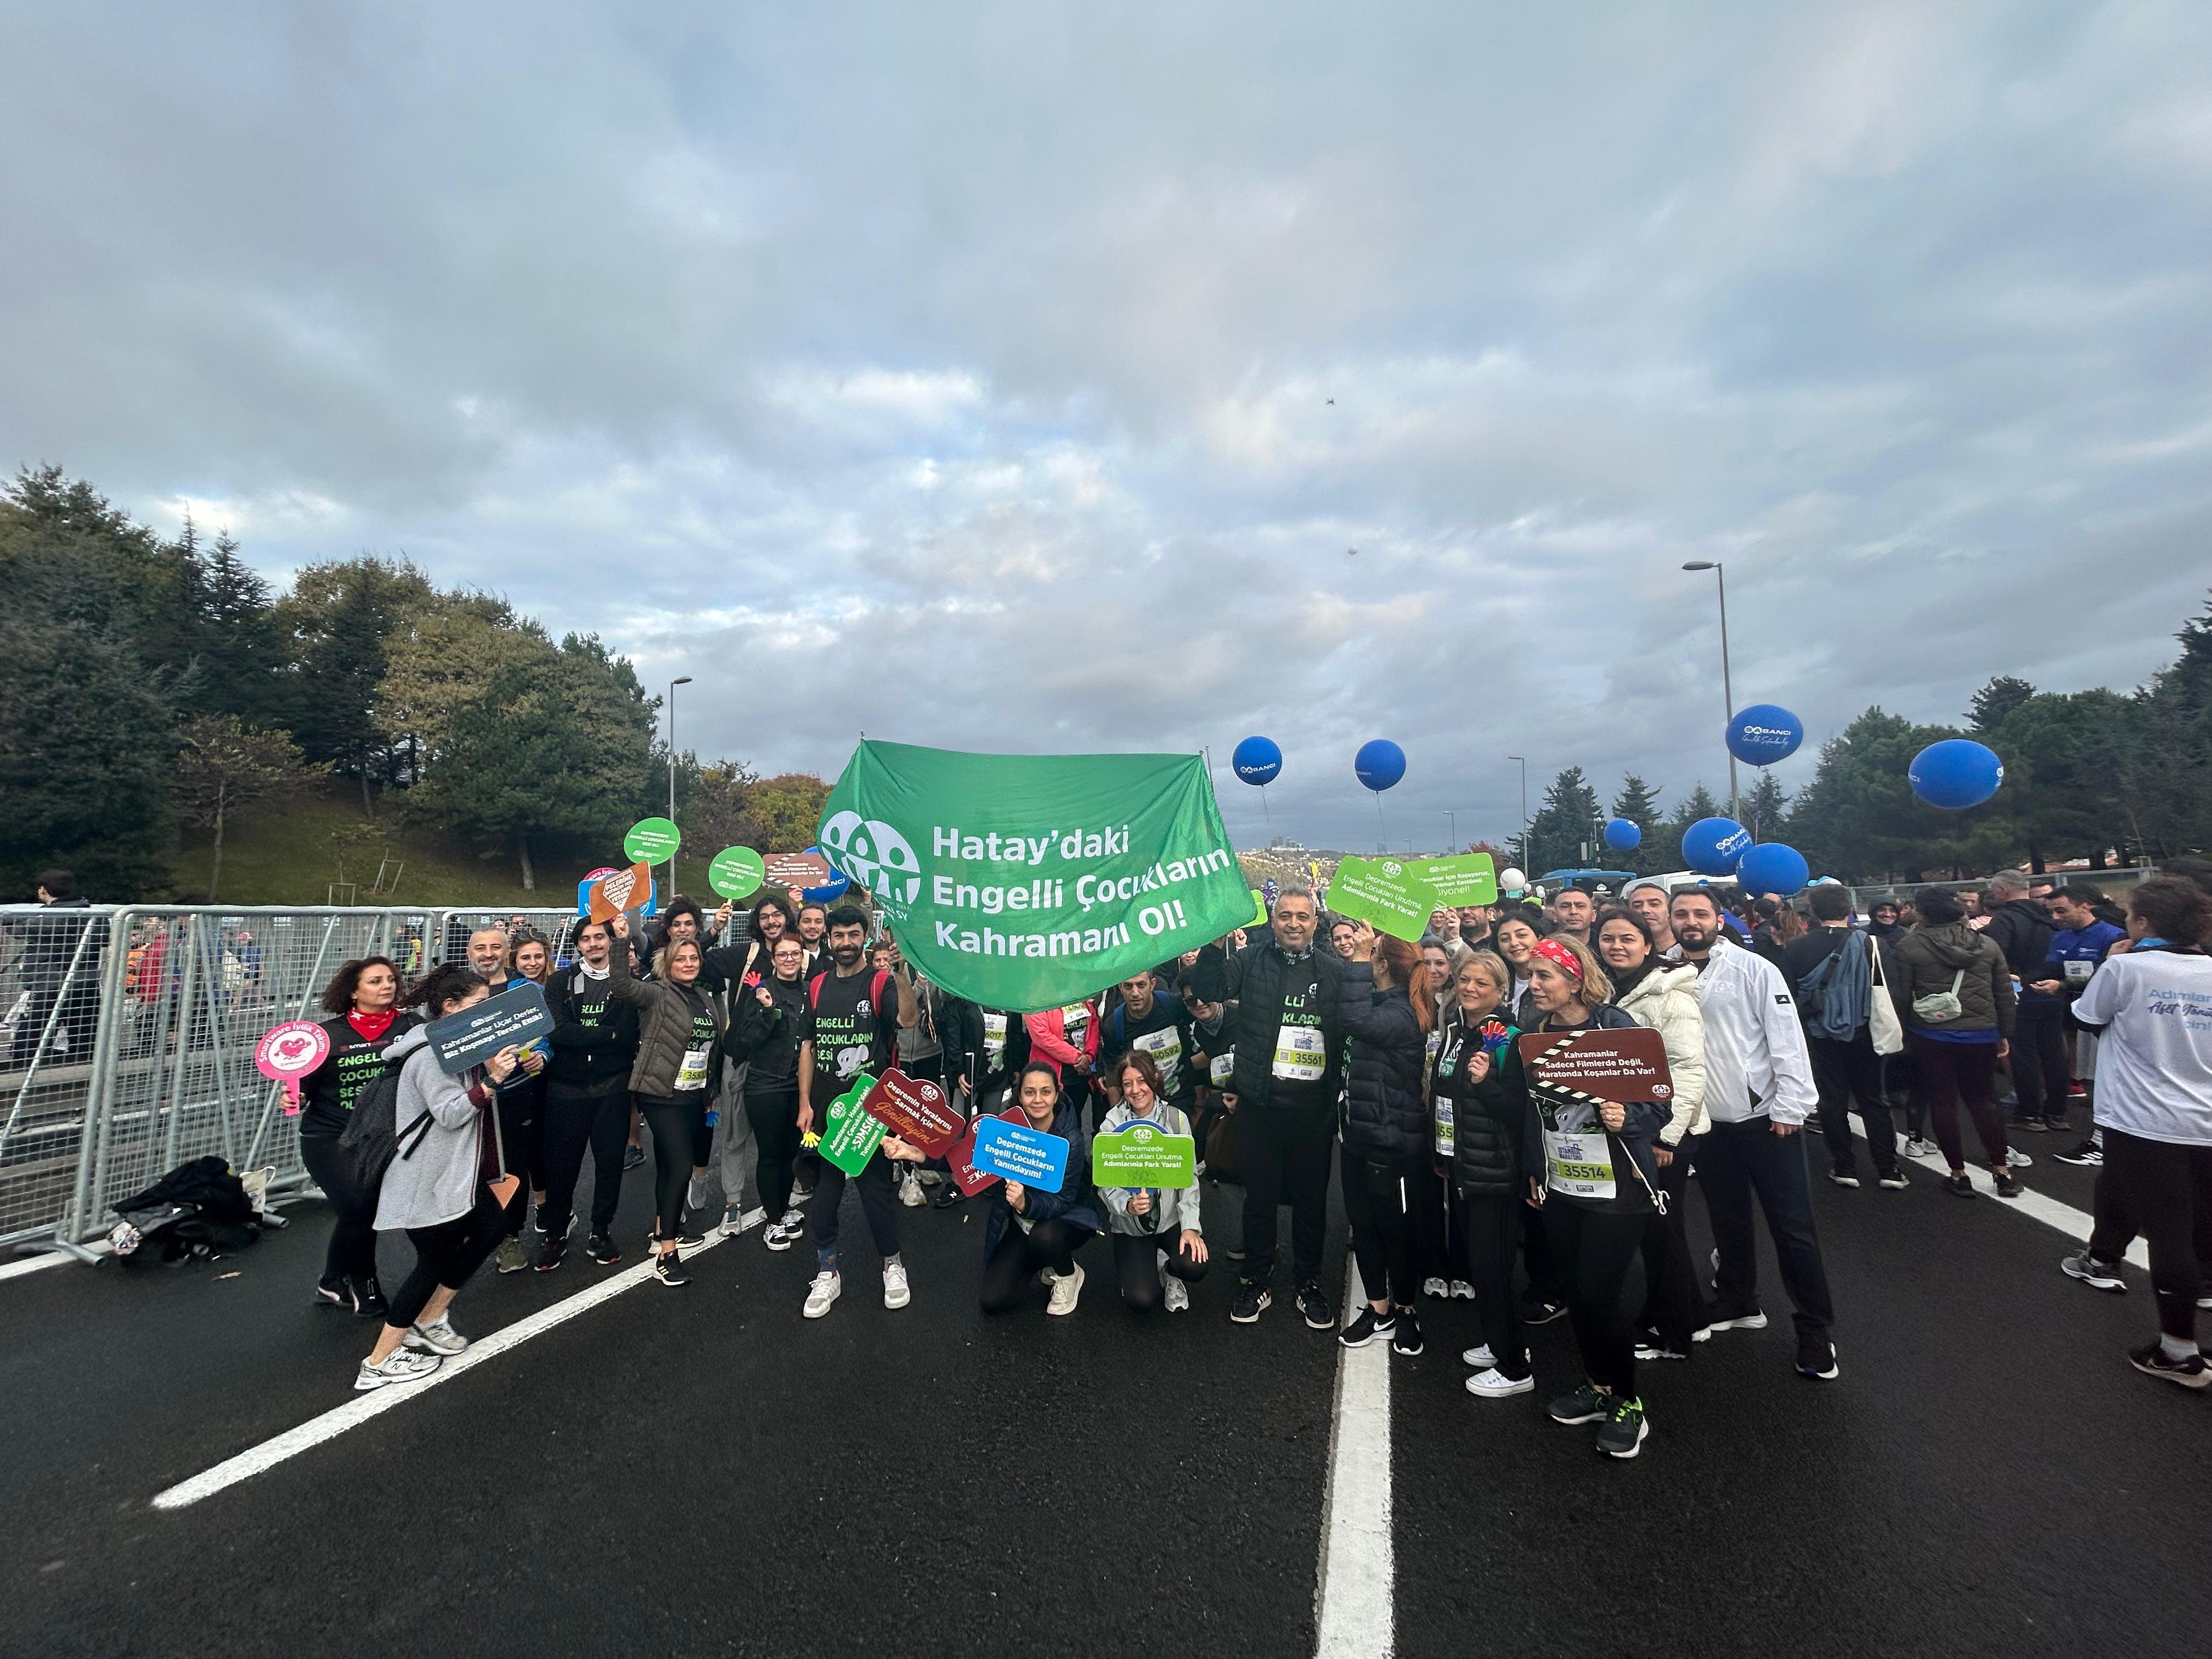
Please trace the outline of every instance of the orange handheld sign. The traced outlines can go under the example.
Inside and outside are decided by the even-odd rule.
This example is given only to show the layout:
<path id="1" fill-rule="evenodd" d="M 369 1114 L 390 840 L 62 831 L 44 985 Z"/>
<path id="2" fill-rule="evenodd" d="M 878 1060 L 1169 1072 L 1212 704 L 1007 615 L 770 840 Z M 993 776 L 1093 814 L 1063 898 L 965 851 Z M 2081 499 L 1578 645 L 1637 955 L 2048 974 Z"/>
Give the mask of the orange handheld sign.
<path id="1" fill-rule="evenodd" d="M 588 919 L 593 921 L 611 921 L 617 914 L 642 906 L 651 890 L 650 870 L 644 863 L 635 863 L 626 867 L 613 871 L 594 884 L 590 891 Z"/>

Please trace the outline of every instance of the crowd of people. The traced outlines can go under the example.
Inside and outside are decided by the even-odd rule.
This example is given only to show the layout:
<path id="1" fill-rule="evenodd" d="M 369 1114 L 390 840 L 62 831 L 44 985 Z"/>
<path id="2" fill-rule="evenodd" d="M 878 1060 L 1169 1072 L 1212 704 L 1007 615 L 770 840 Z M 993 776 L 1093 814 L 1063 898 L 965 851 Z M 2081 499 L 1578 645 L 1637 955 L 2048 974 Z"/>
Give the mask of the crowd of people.
<path id="1" fill-rule="evenodd" d="M 709 1224 L 815 1255 L 801 1316 L 826 1317 L 844 1292 L 843 1194 L 854 1187 L 887 1309 L 910 1304 L 901 1210 L 985 1206 L 977 1299 L 988 1315 L 1075 1313 L 1091 1258 L 1133 1315 L 1183 1313 L 1219 1255 L 1235 1271 L 1230 1322 L 1260 1322 L 1285 1280 L 1298 1318 L 1346 1345 L 1423 1352 L 1422 1300 L 1469 1300 L 1483 1340 L 1464 1353 L 1469 1395 L 1492 1401 L 1534 1390 L 1529 1328 L 1568 1318 L 1584 1378 L 1548 1407 L 1613 1458 L 1634 1458 L 1650 1434 L 1638 1367 L 1689 1358 L 1696 1344 L 1766 1324 L 1755 1234 L 1763 1218 L 1795 1323 L 1795 1370 L 1818 1382 L 1838 1378 L 1837 1312 L 1814 1221 L 1807 1130 L 1819 1130 L 1828 1181 L 1858 1188 L 1863 1138 L 1877 1189 L 1904 1190 L 1907 1159 L 1935 1159 L 1944 1193 L 1976 1199 L 1960 1121 L 1971 1118 L 1991 1193 L 2023 1192 L 2016 1133 L 2066 1135 L 2065 1160 L 2098 1166 L 2095 1233 L 2063 1269 L 2100 1290 L 2123 1291 L 2129 1243 L 2147 1239 L 2160 1334 L 2127 1356 L 2138 1370 L 2197 1389 L 2209 1380 L 2194 1335 L 2212 1234 L 2212 875 L 2161 874 L 2112 904 L 2095 888 L 2002 872 L 1980 893 L 1929 886 L 1855 916 L 1841 887 L 1817 884 L 1794 903 L 1683 879 L 1437 912 L 1417 944 L 1325 912 L 1303 884 L 1283 889 L 1266 921 L 1059 1008 L 1027 1015 L 975 1006 L 925 980 L 863 903 L 800 907 L 770 891 L 742 918 L 679 899 L 647 927 L 624 916 L 578 926 L 561 962 L 547 939 L 489 927 L 411 985 L 382 957 L 344 963 L 327 988 L 331 1053 L 304 1087 L 302 1151 L 337 1214 L 318 1297 L 382 1322 L 355 1382 L 363 1390 L 418 1378 L 467 1346 L 448 1316 L 452 1298 L 483 1263 L 550 1274 L 568 1265 L 583 1161 L 596 1170 L 581 1254 L 599 1268 L 624 1261 L 613 1230 L 623 1177 L 653 1148 L 652 1279 L 680 1288 Z M 836 1097 L 890 1067 L 941 1084 L 971 1118 L 1012 1109 L 1068 1148 L 1058 1190 L 1003 1181 L 969 1196 L 945 1160 L 891 1133 L 853 1177 L 815 1150 Z M 453 1079 L 439 1069 L 422 1027 L 520 978 L 544 988 L 550 1036 Z M 1093 1182 L 1091 1139 L 1141 1121 L 1193 1141 L 1202 1181 L 1239 1219 L 1210 1238 L 1198 1187 L 1146 1190 Z M 1655 1031 L 1668 1083 L 1623 1101 L 1579 1090 L 1553 1061 L 1600 1032 Z M 363 1190 L 337 1150 L 350 1114 L 379 1078 L 396 1083 L 396 1154 L 377 1188 Z M 1350 1224 L 1360 1304 L 1340 1322 L 1322 1259 L 1332 1171 Z M 388 1297 L 375 1273 L 375 1232 L 405 1231 L 416 1266 Z M 1709 1270 L 1693 1256 L 1686 1221 L 1693 1180 L 1714 1241 Z"/>

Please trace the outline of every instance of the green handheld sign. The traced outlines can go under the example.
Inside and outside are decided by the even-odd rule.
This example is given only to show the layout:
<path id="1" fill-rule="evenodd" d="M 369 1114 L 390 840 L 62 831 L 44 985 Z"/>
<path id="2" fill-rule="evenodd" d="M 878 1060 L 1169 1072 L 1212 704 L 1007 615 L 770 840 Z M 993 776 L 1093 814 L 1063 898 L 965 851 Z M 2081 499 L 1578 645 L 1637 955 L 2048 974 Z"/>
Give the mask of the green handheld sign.
<path id="1" fill-rule="evenodd" d="M 1246 926 L 1257 927 L 1266 924 L 1270 918 L 1262 893 L 1258 890 L 1249 890 L 1254 904 L 1254 915 Z"/>
<path id="2" fill-rule="evenodd" d="M 1387 858 L 1373 860 L 1348 855 L 1340 860 L 1328 890 L 1328 908 L 1332 912 L 1367 922 L 1379 932 L 1409 941 L 1418 941 L 1426 930 L 1429 919 L 1437 902 L 1434 890 L 1417 874 L 1411 861 Z"/>
<path id="3" fill-rule="evenodd" d="M 848 1090 L 830 1103 L 817 1152 L 848 1177 L 858 1177 L 888 1132 L 884 1124 L 861 1109 L 860 1101 L 875 1087 L 876 1079 L 864 1071 L 856 1074 Z"/>
<path id="4" fill-rule="evenodd" d="M 764 878 L 764 861 L 760 853 L 750 848 L 732 847 L 717 854 L 709 865 L 708 883 L 713 890 L 724 898 L 736 900 L 748 897 L 759 888 Z"/>
<path id="5" fill-rule="evenodd" d="M 1432 889 L 1438 903 L 1454 908 L 1496 903 L 1498 892 L 1494 860 L 1490 854 L 1479 853 L 1408 861 L 1407 868 Z"/>
<path id="6" fill-rule="evenodd" d="M 665 817 L 647 817 L 635 823 L 625 835 L 623 846 L 626 855 L 632 862 L 652 864 L 672 860 L 680 842 L 680 833 L 676 824 Z"/>
<path id="7" fill-rule="evenodd" d="M 1195 1148 L 1193 1136 L 1171 1134 L 1154 1125 L 1134 1121 L 1116 1133 L 1097 1134 L 1092 1140 L 1092 1170 L 1094 1183 L 1101 1187 L 1165 1189 L 1190 1188 L 1195 1184 Z"/>

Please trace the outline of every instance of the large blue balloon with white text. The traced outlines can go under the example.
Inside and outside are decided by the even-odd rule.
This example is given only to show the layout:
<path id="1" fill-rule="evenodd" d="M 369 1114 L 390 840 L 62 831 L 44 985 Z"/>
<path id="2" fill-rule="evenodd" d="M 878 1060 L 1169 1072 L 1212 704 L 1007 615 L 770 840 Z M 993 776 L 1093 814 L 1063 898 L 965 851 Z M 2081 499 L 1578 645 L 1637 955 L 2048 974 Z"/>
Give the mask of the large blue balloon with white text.
<path id="1" fill-rule="evenodd" d="M 821 885 L 800 889 L 802 899 L 806 902 L 828 903 L 842 896 L 851 885 L 850 878 L 833 865 L 830 868 L 830 879 Z M 817 844 L 804 849 L 809 854 L 822 857 L 821 850 Z"/>
<path id="2" fill-rule="evenodd" d="M 1773 894 L 1785 898 L 1802 890 L 1809 884 L 1809 863 L 1797 850 L 1783 843 L 1759 843 L 1742 855 L 1736 868 L 1736 878 L 1744 890 L 1754 894 Z"/>
<path id="3" fill-rule="evenodd" d="M 1723 816 L 1698 819 L 1684 834 L 1681 845 L 1682 856 L 1689 867 L 1707 877 L 1724 877 L 1735 874 L 1738 862 L 1753 846 L 1752 834 L 1739 823 Z"/>
<path id="4" fill-rule="evenodd" d="M 1237 746 L 1232 756 L 1233 770 L 1240 781 L 1256 786 L 1266 786 L 1279 774 L 1283 763 L 1282 752 L 1275 741 L 1257 734 L 1244 738 Z"/>
<path id="5" fill-rule="evenodd" d="M 1633 821 L 1617 817 L 1609 820 L 1604 827 L 1603 836 L 1605 845 L 1613 851 L 1632 851 L 1639 846 L 1642 839 L 1642 830 Z"/>
<path id="6" fill-rule="evenodd" d="M 1965 810 L 1982 804 L 1996 795 L 2003 781 L 2003 766 L 1999 755 L 1985 745 L 1966 738 L 1942 740 L 1923 749 L 1909 765 L 1908 777 L 1914 794 L 1924 803 L 1947 810 Z"/>
<path id="7" fill-rule="evenodd" d="M 1365 787 L 1378 793 L 1395 786 L 1404 777 L 1407 763 L 1404 750 L 1394 742 L 1385 739 L 1374 739 L 1362 745 L 1355 756 L 1354 769 L 1358 781 Z"/>
<path id="8" fill-rule="evenodd" d="M 1739 711 L 1729 720 L 1724 735 L 1727 748 L 1738 762 L 1758 766 L 1770 765 L 1793 755 L 1802 744 L 1805 732 L 1802 720 L 1793 713 L 1777 705 L 1758 703 Z"/>

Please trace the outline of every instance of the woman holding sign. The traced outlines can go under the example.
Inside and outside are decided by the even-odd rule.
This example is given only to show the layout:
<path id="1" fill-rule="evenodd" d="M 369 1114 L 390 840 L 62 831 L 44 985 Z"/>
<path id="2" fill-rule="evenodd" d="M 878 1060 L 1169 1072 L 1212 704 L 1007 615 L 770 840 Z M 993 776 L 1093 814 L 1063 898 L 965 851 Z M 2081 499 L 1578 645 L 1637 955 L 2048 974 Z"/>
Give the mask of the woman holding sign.
<path id="1" fill-rule="evenodd" d="M 387 1311 L 376 1279 L 374 1228 L 376 1194 L 359 1190 L 352 1175 L 352 1162 L 337 1146 L 363 1086 L 384 1071 L 386 1050 L 420 1019 L 398 1007 L 401 988 L 397 966 L 380 955 L 343 963 L 325 989 L 321 1006 L 333 1017 L 322 1024 L 330 1042 L 323 1061 L 301 1081 L 301 1113 L 297 1126 L 302 1161 L 337 1212 L 316 1297 L 366 1316 L 380 1317 Z"/>
<path id="2" fill-rule="evenodd" d="M 1621 1103 L 1553 1080 L 1540 1055 L 1557 1037 L 1595 1030 L 1638 1030 L 1635 1021 L 1610 1003 L 1611 985 L 1589 947 L 1571 938 L 1556 936 L 1539 941 L 1531 965 L 1529 999 L 1538 1016 L 1532 1031 L 1505 1048 L 1501 1084 L 1524 1109 L 1522 1150 L 1530 1203 L 1540 1207 L 1567 1294 L 1572 1324 L 1589 1380 L 1584 1387 L 1551 1403 L 1550 1414 L 1561 1424 L 1599 1423 L 1596 1448 L 1613 1458 L 1634 1458 L 1649 1431 L 1642 1403 L 1635 1390 L 1634 1333 L 1623 1305 L 1623 1286 L 1651 1216 L 1657 1211 L 1658 1170 L 1651 1152 L 1670 1116 L 1668 1106 L 1648 1101 Z"/>
<path id="3" fill-rule="evenodd" d="M 1041 1275 L 1048 1289 L 1048 1314 L 1062 1316 L 1075 1310 L 1085 1275 L 1073 1254 L 1102 1228 L 1089 1170 L 1088 1139 L 1079 1103 L 1064 1096 L 1054 1066 L 1040 1060 L 1028 1064 L 1018 1076 L 1016 1098 L 1032 1128 L 1066 1140 L 1068 1150 L 1061 1189 L 1054 1194 L 1008 1181 L 999 1187 L 987 1221 L 980 1305 L 986 1314 L 1004 1314 L 1021 1304 L 1028 1285 Z"/>
<path id="4" fill-rule="evenodd" d="M 757 1180 L 768 1223 L 763 1234 L 767 1249 L 786 1252 L 805 1237 L 805 1216 L 792 1201 L 796 1162 L 802 1145 L 799 1122 L 799 1064 L 809 1014 L 804 981 L 805 947 L 795 933 L 779 933 L 769 951 L 766 974 L 748 974 L 732 993 L 731 1060 L 746 1064 L 742 1107 L 753 1127 L 758 1152 Z"/>
<path id="5" fill-rule="evenodd" d="M 1202 1232 L 1200 1190 L 1194 1181 L 1188 1187 L 1169 1189 L 1134 1189 L 1121 1187 L 1100 1187 L 1121 1297 L 1132 1312 L 1148 1312 L 1164 1303 L 1170 1313 L 1188 1310 L 1188 1285 L 1204 1278 L 1209 1259 Z M 1184 1110 L 1162 1098 L 1162 1079 L 1151 1053 L 1133 1048 L 1118 1060 L 1111 1080 L 1120 1097 L 1102 1121 L 1101 1135 L 1121 1133 L 1136 1124 L 1149 1125 L 1162 1134 L 1190 1138 L 1193 1131 Z"/>
<path id="6" fill-rule="evenodd" d="M 720 1066 L 724 1018 L 717 1004 L 699 985 L 704 956 L 696 938 L 671 944 L 654 959 L 655 979 L 645 981 L 632 976 L 628 949 L 629 917 L 619 913 L 611 923 L 618 941 L 609 959 L 608 994 L 638 1009 L 641 1030 L 629 1084 L 653 1135 L 656 1176 L 656 1230 L 649 1243 L 656 1255 L 654 1278 L 662 1284 L 678 1287 L 690 1282 L 679 1261 L 686 1194 L 695 1170 L 703 1171 L 711 1146 L 711 1128 L 705 1119 Z"/>
<path id="7" fill-rule="evenodd" d="M 393 1118 L 394 1152 L 379 1188 L 375 1224 L 380 1231 L 404 1230 L 416 1251 L 416 1266 L 392 1295 L 380 1339 L 357 1371 L 356 1391 L 417 1380 L 469 1345 L 451 1325 L 447 1311 L 456 1292 L 495 1248 L 502 1232 L 501 1206 L 484 1172 L 497 1168 L 495 1134 L 489 1122 L 495 1091 L 517 1068 L 518 1049 L 505 1048 L 459 1075 L 447 1075 L 429 1041 L 430 1027 L 417 1024 L 393 1042 L 386 1055 L 400 1067 Z M 490 994 L 483 977 L 471 969 L 449 963 L 436 969 L 404 999 L 434 1021 L 482 1003 Z"/>

